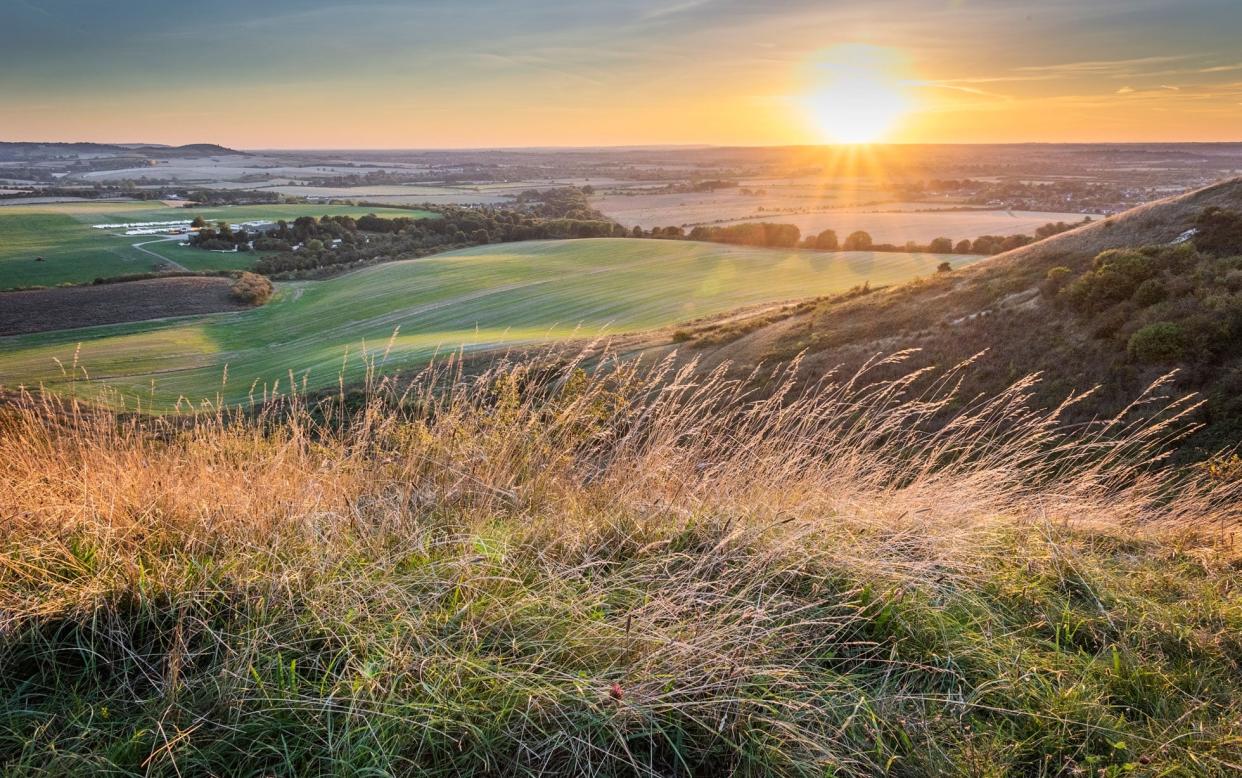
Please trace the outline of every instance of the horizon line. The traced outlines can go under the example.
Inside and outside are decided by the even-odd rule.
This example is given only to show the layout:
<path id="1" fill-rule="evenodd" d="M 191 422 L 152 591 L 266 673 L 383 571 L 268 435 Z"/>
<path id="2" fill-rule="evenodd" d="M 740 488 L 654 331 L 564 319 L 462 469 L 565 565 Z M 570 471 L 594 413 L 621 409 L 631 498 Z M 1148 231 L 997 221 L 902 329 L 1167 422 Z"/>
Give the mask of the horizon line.
<path id="1" fill-rule="evenodd" d="M 252 147 L 230 146 L 215 141 L 197 141 L 186 143 L 166 143 L 154 141 L 112 141 L 90 140 L 55 141 L 51 140 L 0 140 L 0 144 L 47 144 L 66 145 L 89 144 L 123 147 L 181 148 L 186 146 L 213 145 L 230 150 L 251 153 L 272 152 L 483 152 L 560 151 L 618 151 L 732 149 L 854 149 L 887 147 L 1046 146 L 1080 146 L 1223 145 L 1242 144 L 1241 137 L 1233 140 L 1136 140 L 994 141 L 922 142 L 902 141 L 851 144 L 843 143 L 738 144 L 688 143 L 616 144 L 594 145 L 563 145 L 401 146 L 256 146 Z"/>

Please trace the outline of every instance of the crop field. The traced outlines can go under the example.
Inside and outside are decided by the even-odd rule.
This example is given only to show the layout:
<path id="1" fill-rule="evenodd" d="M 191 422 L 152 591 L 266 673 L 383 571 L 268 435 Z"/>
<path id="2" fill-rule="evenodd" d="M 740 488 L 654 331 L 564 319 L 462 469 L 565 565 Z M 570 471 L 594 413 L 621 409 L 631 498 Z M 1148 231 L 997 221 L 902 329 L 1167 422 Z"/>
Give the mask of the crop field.
<path id="1" fill-rule="evenodd" d="M 944 210 L 955 206 L 951 203 L 930 203 L 887 202 L 863 206 L 857 201 L 884 195 L 878 191 L 852 192 L 774 186 L 762 196 L 747 196 L 734 189 L 705 193 L 616 194 L 593 198 L 592 205 L 626 226 L 639 225 L 645 228 L 767 221 L 797 225 L 805 236 L 833 228 L 841 238 L 856 230 L 868 231 L 876 242 L 903 244 L 911 240 L 924 244 L 935 238 L 971 239 L 984 235 L 1032 234 L 1036 228 L 1052 221 L 1078 222 L 1085 214 L 1064 212 L 985 210 Z"/>
<path id="2" fill-rule="evenodd" d="M 962 266 L 980 257 L 921 254 L 773 250 L 700 243 L 617 239 L 530 242 L 478 247 L 421 259 L 379 265 L 326 281 L 281 284 L 273 301 L 263 308 L 172 322 L 128 324 L 12 337 L 0 340 L 0 387 L 43 384 L 63 391 L 83 375 L 70 367 L 76 362 L 93 380 L 87 391 L 110 387 L 161 408 L 179 399 L 238 401 L 289 385 L 290 378 L 311 390 L 359 379 L 371 358 L 388 370 L 425 364 L 434 354 L 460 349 L 469 351 L 651 329 L 748 305 L 835 293 L 863 283 L 890 284 L 931 273 L 945 259 Z"/>
<path id="3" fill-rule="evenodd" d="M 348 206 L 284 204 L 193 208 L 176 208 L 145 201 L 125 202 L 86 202 L 0 207 L 0 289 L 90 282 L 96 278 L 147 272 L 166 259 L 192 270 L 241 269 L 249 267 L 257 255 L 242 253 L 218 253 L 178 246 L 179 240 L 162 240 L 160 236 L 127 236 L 90 227 L 95 224 L 179 220 L 199 216 L 212 221 L 291 220 L 303 215 L 360 215 L 385 209 Z M 430 216 L 429 212 L 391 209 L 391 215 Z"/>

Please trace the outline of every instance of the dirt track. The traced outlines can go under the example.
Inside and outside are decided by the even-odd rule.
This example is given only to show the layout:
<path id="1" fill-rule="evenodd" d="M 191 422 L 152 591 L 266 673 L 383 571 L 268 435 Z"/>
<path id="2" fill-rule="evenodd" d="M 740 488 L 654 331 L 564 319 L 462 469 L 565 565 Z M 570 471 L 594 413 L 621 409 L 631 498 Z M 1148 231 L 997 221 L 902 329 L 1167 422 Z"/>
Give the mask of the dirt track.
<path id="1" fill-rule="evenodd" d="M 231 281 L 227 278 L 175 277 L 109 284 L 0 293 L 0 336 L 13 335 L 188 315 L 238 310 L 248 307 L 233 301 L 228 292 Z"/>

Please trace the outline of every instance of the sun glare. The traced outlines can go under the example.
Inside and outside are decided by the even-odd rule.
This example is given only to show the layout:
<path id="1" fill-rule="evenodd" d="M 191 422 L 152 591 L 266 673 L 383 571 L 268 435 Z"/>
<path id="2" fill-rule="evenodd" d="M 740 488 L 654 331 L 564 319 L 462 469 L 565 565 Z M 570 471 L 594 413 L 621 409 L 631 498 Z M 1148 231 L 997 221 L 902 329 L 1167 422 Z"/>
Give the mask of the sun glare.
<path id="1" fill-rule="evenodd" d="M 912 108 L 900 70 L 900 58 L 894 50 L 863 44 L 844 44 L 827 49 L 812 63 L 811 82 L 805 96 L 805 107 L 812 122 L 825 141 L 843 144 L 863 144 L 885 140 Z"/>

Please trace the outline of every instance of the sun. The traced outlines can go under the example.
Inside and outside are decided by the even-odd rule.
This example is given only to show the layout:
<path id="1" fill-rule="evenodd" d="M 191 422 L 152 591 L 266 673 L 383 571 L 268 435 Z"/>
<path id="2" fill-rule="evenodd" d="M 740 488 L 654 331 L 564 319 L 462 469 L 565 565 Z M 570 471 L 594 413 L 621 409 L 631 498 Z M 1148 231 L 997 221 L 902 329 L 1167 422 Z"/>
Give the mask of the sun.
<path id="1" fill-rule="evenodd" d="M 867 144 L 885 140 L 910 112 L 912 107 L 905 80 L 900 75 L 900 57 L 895 50 L 864 44 L 843 44 L 825 50 L 811 63 L 810 82 L 804 97 L 804 106 L 811 122 L 826 142 L 845 144 Z"/>

